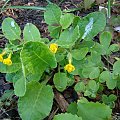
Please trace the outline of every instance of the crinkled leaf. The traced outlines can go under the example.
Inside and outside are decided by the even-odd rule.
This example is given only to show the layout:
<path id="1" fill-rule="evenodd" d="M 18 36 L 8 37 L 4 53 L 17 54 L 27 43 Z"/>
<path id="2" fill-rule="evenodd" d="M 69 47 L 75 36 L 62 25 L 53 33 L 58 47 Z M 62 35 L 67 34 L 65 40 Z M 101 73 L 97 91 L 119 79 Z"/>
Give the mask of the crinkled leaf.
<path id="1" fill-rule="evenodd" d="M 38 82 L 33 82 L 33 81 L 29 83 L 28 82 L 26 92 L 24 96 L 19 98 L 18 105 L 18 109 L 20 116 L 22 119 L 23 120 L 41 120 L 43 119 L 49 114 L 52 107 L 53 101 L 53 92 L 51 87 L 50 86 L 46 86 L 42 84 L 41 84 Z"/>
<path id="2" fill-rule="evenodd" d="M 27 23 L 23 31 L 23 37 L 25 41 L 39 41 L 41 38 L 40 33 L 36 26 L 31 23 Z"/>
<path id="3" fill-rule="evenodd" d="M 57 90 L 61 91 L 65 90 L 67 86 L 67 82 L 69 78 L 67 77 L 65 73 L 61 73 L 59 72 L 55 74 L 53 80 L 54 83 L 56 88 L 57 88 Z"/>
<path id="4" fill-rule="evenodd" d="M 46 8 L 46 10 L 44 14 L 44 18 L 46 23 L 50 25 L 53 24 L 59 24 L 60 19 L 62 12 L 61 10 L 57 5 L 53 4 L 49 4 Z"/>
<path id="5" fill-rule="evenodd" d="M 92 91 L 97 91 L 99 89 L 99 85 L 97 84 L 95 80 L 90 80 L 88 84 L 89 89 L 94 90 Z"/>
<path id="6" fill-rule="evenodd" d="M 78 115 L 73 115 L 70 113 L 64 113 L 56 115 L 55 116 L 53 120 L 82 120 L 82 118 L 77 116 Z"/>
<path id="7" fill-rule="evenodd" d="M 20 40 L 21 31 L 19 26 L 18 25 L 14 20 L 15 19 L 13 19 L 9 17 L 7 18 L 5 18 L 2 24 L 2 31 L 5 36 L 8 40 L 14 40 L 19 39 Z"/>
<path id="8" fill-rule="evenodd" d="M 24 46 L 22 51 L 21 52 L 21 58 L 23 65 L 28 72 L 32 74 L 37 74 L 37 73 L 41 76 L 43 72 L 44 72 L 47 67 L 55 68 L 57 64 L 56 62 L 55 55 L 49 50 L 48 46 L 43 43 L 30 41 L 31 42 L 27 42 Z"/>
<path id="9" fill-rule="evenodd" d="M 107 120 L 111 117 L 112 111 L 109 107 L 110 106 L 107 106 L 103 104 L 98 103 L 88 102 L 84 103 L 78 102 L 78 111 L 77 115 L 81 117 L 82 117 L 83 120 Z"/>
<path id="10" fill-rule="evenodd" d="M 85 86 L 84 82 L 78 82 L 75 86 L 74 88 L 76 92 L 84 92 L 85 90 Z"/>

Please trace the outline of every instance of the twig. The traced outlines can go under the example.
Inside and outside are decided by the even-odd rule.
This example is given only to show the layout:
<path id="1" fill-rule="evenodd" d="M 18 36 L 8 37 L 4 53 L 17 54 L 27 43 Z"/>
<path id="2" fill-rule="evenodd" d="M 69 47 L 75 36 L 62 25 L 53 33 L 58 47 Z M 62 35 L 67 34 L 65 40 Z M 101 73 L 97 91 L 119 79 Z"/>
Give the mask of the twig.
<path id="1" fill-rule="evenodd" d="M 62 112 L 66 112 L 67 109 L 69 104 L 68 103 L 63 96 L 63 95 L 56 90 L 54 92 L 55 99 L 57 102 Z"/>

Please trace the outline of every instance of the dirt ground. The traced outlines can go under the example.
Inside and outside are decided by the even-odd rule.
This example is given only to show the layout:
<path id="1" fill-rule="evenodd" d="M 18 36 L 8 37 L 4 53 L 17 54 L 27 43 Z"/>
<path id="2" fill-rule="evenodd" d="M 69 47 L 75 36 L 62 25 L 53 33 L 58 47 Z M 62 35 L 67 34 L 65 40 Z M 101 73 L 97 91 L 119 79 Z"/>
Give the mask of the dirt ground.
<path id="1" fill-rule="evenodd" d="M 47 30 L 47 26 L 44 21 L 43 16 L 43 11 L 37 10 L 33 10 L 15 9 L 6 9 L 8 10 L 4 10 L 1 14 L 0 12 L 0 27 L 2 22 L 6 17 L 10 17 L 14 18 L 16 22 L 20 25 L 20 26 L 22 30 L 27 22 L 32 23 L 37 26 L 38 30 L 39 29 L 42 36 L 43 37 L 45 37 L 50 38 Z M 11 120 L 21 120 L 17 111 L 17 103 L 18 97 L 17 97 L 14 95 L 13 94 L 10 106 L 8 106 L 4 105 L 3 108 L 0 109 L 0 120 L 7 118 Z M 30 6 L 38 6 L 45 7 L 48 3 L 44 0 L 10 0 L 12 1 L 8 3 L 7 6 Z M 52 0 L 53 3 L 55 3 L 61 7 L 61 9 L 68 9 L 80 7 L 81 3 L 82 5 L 83 0 Z M 65 104 L 69 103 L 72 101 L 76 101 L 78 97 L 78 96 L 74 90 L 72 89 L 74 88 L 69 88 L 66 90 L 61 94 L 61 93 L 57 93 L 57 91 L 53 91 L 56 93 L 56 99 L 59 99 L 59 96 L 62 95 L 63 99 L 62 100 Z M 0 97 L 2 96 L 5 90 L 13 89 L 13 87 L 11 83 L 6 82 L 5 78 L 5 74 L 0 73 Z M 82 8 L 79 10 L 72 12 L 75 14 L 79 16 L 84 16 L 99 9 L 99 7 L 98 5 L 94 5 L 93 7 L 87 10 L 86 10 Z M 50 120 L 52 116 L 53 115 L 57 112 L 61 112 L 60 106 L 58 103 L 59 101 L 56 102 L 55 101 L 50 115 L 44 120 Z M 119 116 L 120 114 L 120 97 L 119 97 L 116 102 L 116 106 L 114 110 L 113 111 L 114 115 Z M 5 38 L 0 38 L 0 48 L 4 48 L 6 43 L 7 42 Z M 116 37 L 120 37 L 120 33 L 116 32 L 114 32 L 114 37 L 115 39 L 111 42 L 120 44 L 120 41 L 116 41 Z M 112 11 L 114 15 L 120 15 L 120 11 L 118 9 L 120 8 L 113 8 Z M 112 58 L 113 56 L 120 57 L 120 53 L 119 52 L 112 55 L 111 56 L 110 61 L 113 62 L 114 62 Z M 113 93 L 118 96 L 120 96 L 120 91 L 118 90 L 113 90 L 112 93 Z M 1 0 L 0 3 L 0 9 L 4 4 L 4 2 Z M 112 91 L 107 90 L 106 89 L 105 93 L 110 92 Z M 1 33 L 1 29 L 0 28 L 0 33 Z M 59 109 L 58 107 L 59 105 Z M 61 102 L 61 99 L 60 100 Z"/>

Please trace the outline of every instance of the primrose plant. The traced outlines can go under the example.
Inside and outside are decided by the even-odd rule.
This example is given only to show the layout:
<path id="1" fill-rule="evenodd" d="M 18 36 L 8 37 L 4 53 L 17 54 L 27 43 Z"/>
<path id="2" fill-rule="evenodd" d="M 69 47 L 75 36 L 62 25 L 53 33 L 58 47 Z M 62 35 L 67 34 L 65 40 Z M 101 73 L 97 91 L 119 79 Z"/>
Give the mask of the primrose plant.
<path id="1" fill-rule="evenodd" d="M 50 113 L 53 104 L 54 94 L 52 88 L 55 87 L 58 91 L 62 92 L 70 86 L 74 86 L 76 84 L 74 88 L 77 93 L 81 92 L 83 96 L 87 96 L 90 98 L 95 99 L 99 94 L 100 86 L 107 86 L 111 91 L 115 88 L 120 89 L 120 60 L 117 60 L 112 67 L 111 71 L 105 66 L 101 59 L 102 56 L 107 57 L 113 52 L 119 51 L 119 47 L 116 43 L 111 45 L 112 36 L 110 32 L 105 31 L 106 23 L 106 18 L 104 14 L 100 12 L 93 12 L 82 18 L 71 13 L 63 12 L 61 10 L 56 4 L 50 4 L 46 7 L 46 11 L 44 13 L 44 19 L 48 26 L 48 30 L 50 34 L 51 40 L 47 38 L 42 38 L 40 33 L 36 26 L 31 23 L 27 23 L 22 32 L 18 25 L 13 19 L 8 17 L 3 20 L 2 27 L 2 31 L 5 37 L 8 41 L 4 49 L 0 49 L 1 50 L 0 59 L 0 73 L 6 73 L 6 80 L 13 83 L 14 89 L 14 93 L 19 97 L 18 104 L 18 111 L 22 120 L 42 120 L 47 117 Z M 66 119 L 73 120 L 107 120 L 111 118 L 111 113 L 112 111 L 109 106 L 102 103 L 96 102 L 88 102 L 88 100 L 78 100 L 78 102 L 74 104 L 70 104 L 71 109 L 65 113 L 59 114 L 54 116 L 53 120 L 61 120 Z M 94 37 L 99 34 L 100 35 L 99 43 Z M 74 76 L 79 76 L 79 80 L 77 82 L 74 80 Z M 51 85 L 49 85 L 49 81 L 51 81 Z"/>

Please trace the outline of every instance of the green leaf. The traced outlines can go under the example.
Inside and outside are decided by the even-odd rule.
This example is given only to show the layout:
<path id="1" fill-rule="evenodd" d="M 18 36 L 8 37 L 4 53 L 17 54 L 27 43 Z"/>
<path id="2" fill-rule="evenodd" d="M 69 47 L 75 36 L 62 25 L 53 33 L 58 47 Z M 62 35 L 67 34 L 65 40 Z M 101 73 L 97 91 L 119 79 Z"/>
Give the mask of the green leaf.
<path id="1" fill-rule="evenodd" d="M 97 66 L 96 69 L 94 66 L 93 68 L 90 74 L 89 73 L 89 78 L 92 79 L 98 78 L 98 77 L 100 74 L 100 70 Z"/>
<path id="2" fill-rule="evenodd" d="M 12 78 L 17 74 L 15 73 L 7 73 L 5 77 L 7 79 L 5 80 L 14 84 L 16 81 Z"/>
<path id="3" fill-rule="evenodd" d="M 85 68 L 83 68 L 82 73 L 82 75 L 86 78 L 94 79 L 99 77 L 100 71 L 98 67 L 88 67 L 90 68 L 87 67 Z"/>
<path id="4" fill-rule="evenodd" d="M 40 33 L 36 26 L 31 23 L 27 23 L 25 27 L 24 28 L 23 33 L 23 37 L 25 41 L 40 41 L 41 38 Z"/>
<path id="5" fill-rule="evenodd" d="M 90 102 L 84 103 L 82 103 L 78 102 L 78 111 L 77 115 L 81 117 L 82 117 L 83 120 L 107 120 L 111 117 L 112 111 L 109 107 L 103 104 Z"/>
<path id="6" fill-rule="evenodd" d="M 74 88 L 76 92 L 84 92 L 85 90 L 85 86 L 84 82 L 78 82 L 75 86 Z"/>
<path id="7" fill-rule="evenodd" d="M 101 55 L 95 51 L 92 51 L 90 57 L 89 54 L 86 58 L 86 63 L 83 65 L 86 67 L 98 67 L 102 68 L 103 66 L 101 59 Z"/>
<path id="8" fill-rule="evenodd" d="M 102 46 L 102 45 L 97 42 L 95 42 L 95 44 L 91 49 L 91 51 L 95 51 L 101 55 L 103 55 L 105 52 Z"/>
<path id="9" fill-rule="evenodd" d="M 108 97 L 106 97 L 108 96 L 103 94 L 102 96 L 102 100 L 104 103 L 108 103 L 109 101 Z"/>
<path id="10" fill-rule="evenodd" d="M 79 25 L 81 38 L 82 38 L 85 33 L 86 35 L 85 40 L 93 40 L 91 39 L 99 33 L 99 32 L 103 31 L 106 25 L 106 18 L 104 14 L 100 12 L 95 12 L 91 13 L 86 16 L 80 21 L 78 25 Z M 93 21 L 93 25 L 92 23 Z"/>
<path id="11" fill-rule="evenodd" d="M 120 60 L 119 60 L 115 62 L 113 66 L 113 74 L 117 76 L 118 75 L 120 75 Z"/>
<path id="12" fill-rule="evenodd" d="M 60 113 L 62 114 L 55 115 L 54 119 L 52 120 L 82 120 L 82 118 L 77 116 L 78 115 L 73 115 L 69 113 Z"/>
<path id="13" fill-rule="evenodd" d="M 95 42 L 93 41 L 84 41 L 79 45 L 81 49 L 82 48 L 86 47 L 90 49 L 91 49 L 95 46 Z"/>
<path id="14" fill-rule="evenodd" d="M 23 120 L 41 120 L 43 119 L 49 114 L 52 107 L 53 101 L 53 92 L 51 87 L 50 86 L 46 86 L 42 84 L 39 84 L 39 82 L 32 82 L 34 81 L 31 82 L 27 84 L 27 88 L 26 92 L 24 96 L 19 98 L 18 103 L 18 109 L 20 116 L 22 119 Z"/>
<path id="15" fill-rule="evenodd" d="M 109 95 L 109 99 L 112 103 L 113 102 L 117 100 L 117 96 L 113 94 Z"/>
<path id="16" fill-rule="evenodd" d="M 90 80 L 88 84 L 89 89 L 90 89 L 94 92 L 96 92 L 99 88 L 99 84 L 97 84 L 95 80 Z"/>
<path id="17" fill-rule="evenodd" d="M 104 32 L 100 35 L 100 44 L 101 44 L 104 51 L 103 55 L 104 54 L 106 54 L 110 45 L 112 37 L 111 33 L 106 31 Z"/>
<path id="18" fill-rule="evenodd" d="M 90 80 L 87 85 L 86 87 L 86 91 L 84 92 L 84 96 L 88 96 L 94 98 L 96 97 L 97 92 L 99 88 L 99 83 L 95 83 L 97 82 L 94 80 Z"/>
<path id="19" fill-rule="evenodd" d="M 49 33 L 50 31 L 50 36 L 53 38 L 59 38 L 59 37 L 61 30 L 61 26 L 53 26 L 49 25 L 48 28 Z"/>
<path id="20" fill-rule="evenodd" d="M 115 52 L 119 51 L 120 47 L 118 44 L 112 44 L 111 46 L 110 44 L 109 51 L 111 52 Z"/>
<path id="21" fill-rule="evenodd" d="M 8 40 L 16 40 L 16 39 L 20 40 L 21 31 L 19 26 L 18 25 L 14 20 L 15 19 L 13 19 L 9 17 L 5 19 L 4 20 L 2 24 L 2 31 L 5 36 Z"/>
<path id="22" fill-rule="evenodd" d="M 84 5 L 85 9 L 89 9 L 91 6 L 95 1 L 96 0 L 84 0 Z"/>
<path id="23" fill-rule="evenodd" d="M 109 72 L 108 71 L 104 71 L 100 74 L 99 79 L 99 81 L 100 83 L 104 83 L 106 80 L 107 79 L 109 78 Z"/>
<path id="24" fill-rule="evenodd" d="M 67 14 L 62 15 L 60 19 L 60 23 L 62 27 L 62 29 L 66 29 L 67 28 L 72 24 L 74 17 L 74 15 L 69 13 L 65 13 Z"/>
<path id="25" fill-rule="evenodd" d="M 55 4 L 49 4 L 46 8 L 46 10 L 44 14 L 44 18 L 46 23 L 50 25 L 53 24 L 59 24 L 60 19 L 62 12 L 60 8 Z"/>
<path id="26" fill-rule="evenodd" d="M 79 16 L 74 16 L 73 25 L 75 28 L 77 26 L 81 19 Z"/>
<path id="27" fill-rule="evenodd" d="M 60 61 L 64 60 L 65 56 L 64 54 L 60 53 L 57 52 L 55 55 L 57 62 L 61 62 Z"/>
<path id="28" fill-rule="evenodd" d="M 73 58 L 77 60 L 82 60 L 84 57 L 85 59 L 85 57 L 88 52 L 88 48 L 86 47 L 78 49 L 76 49 L 72 50 L 72 54 L 71 52 Z"/>
<path id="29" fill-rule="evenodd" d="M 13 73 L 19 70 L 20 68 L 21 70 L 21 64 L 20 57 L 19 53 L 14 53 L 12 56 L 11 61 L 12 59 L 12 65 L 10 66 L 4 64 L 0 62 L 0 72 L 3 73 Z"/>
<path id="30" fill-rule="evenodd" d="M 73 114 L 73 115 L 77 114 L 77 103 L 75 102 L 73 102 L 68 106 L 67 111 L 67 112 Z"/>
<path id="31" fill-rule="evenodd" d="M 106 84 L 109 89 L 114 89 L 116 87 L 117 81 L 117 80 L 112 78 L 112 74 L 108 71 L 104 71 L 100 74 L 99 81 L 101 82 L 105 82 L 106 80 Z"/>
<path id="32" fill-rule="evenodd" d="M 20 97 L 25 95 L 25 92 L 26 92 L 26 78 L 25 78 L 24 68 L 22 68 L 22 71 L 21 70 L 17 72 L 13 78 L 14 81 L 16 81 L 14 85 L 14 91 L 15 91 L 15 95 L 19 96 Z M 23 66 L 22 66 L 23 67 Z"/>
<path id="33" fill-rule="evenodd" d="M 57 44 L 62 47 L 67 48 L 68 48 L 74 45 L 75 43 L 78 39 L 80 34 L 79 33 L 79 28 L 77 25 L 74 30 L 73 28 L 72 28 L 64 30 L 61 34 L 59 39 L 57 40 Z"/>
<path id="34" fill-rule="evenodd" d="M 65 73 L 59 73 L 61 72 L 57 73 L 54 75 L 53 81 L 55 85 L 55 86 L 57 89 L 57 90 L 61 91 L 65 90 L 67 86 L 67 82 L 69 78 L 67 77 Z"/>
<path id="35" fill-rule="evenodd" d="M 28 73 L 35 74 L 39 74 L 41 76 L 47 67 L 55 68 L 57 65 L 55 57 L 53 53 L 49 50 L 48 46 L 43 43 L 30 41 L 31 42 L 26 42 L 28 43 L 24 44 L 23 50 L 21 52 L 21 58 L 23 65 L 27 71 L 27 73 L 30 72 Z"/>

